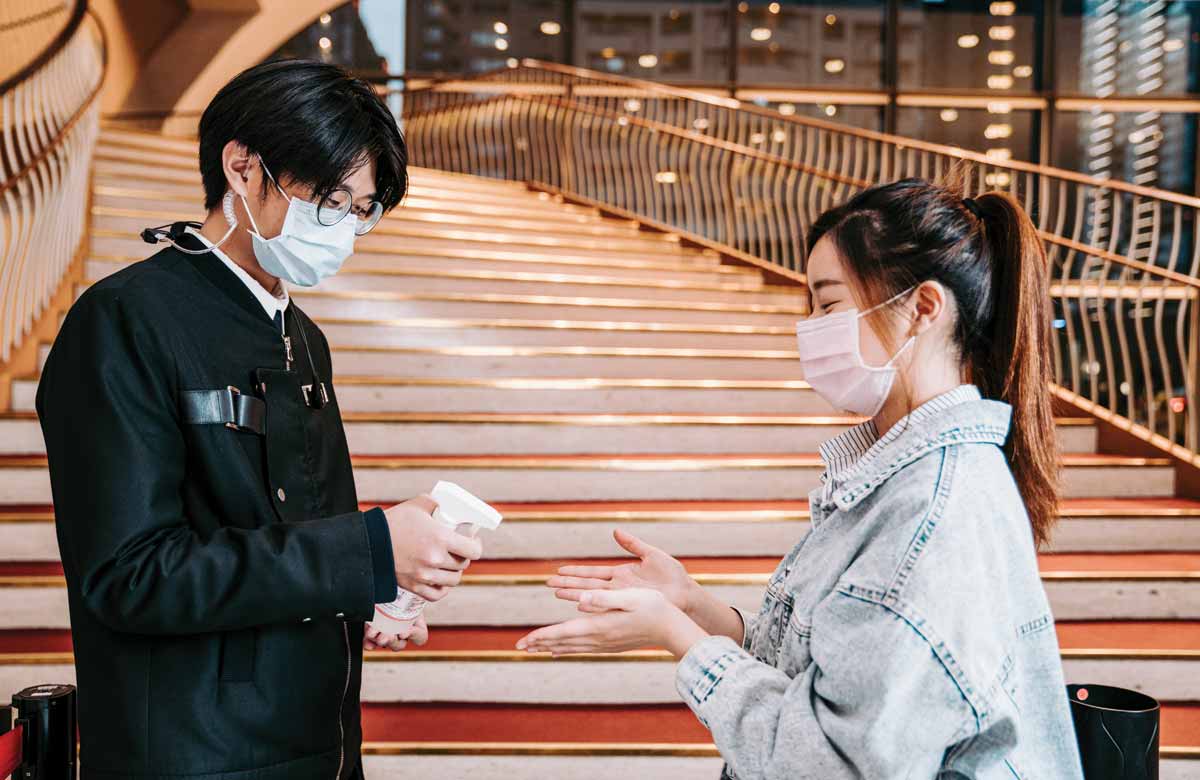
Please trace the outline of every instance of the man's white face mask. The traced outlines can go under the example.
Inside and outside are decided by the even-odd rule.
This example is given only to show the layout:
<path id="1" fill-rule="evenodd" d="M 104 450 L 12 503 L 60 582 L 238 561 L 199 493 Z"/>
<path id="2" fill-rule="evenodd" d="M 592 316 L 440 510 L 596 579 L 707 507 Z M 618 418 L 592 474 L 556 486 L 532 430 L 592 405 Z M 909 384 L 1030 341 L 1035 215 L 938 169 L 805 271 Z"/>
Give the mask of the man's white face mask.
<path id="1" fill-rule="evenodd" d="M 322 280 L 337 273 L 354 248 L 358 218 L 352 212 L 333 225 L 323 225 L 318 220 L 318 205 L 286 194 L 259 157 L 263 170 L 282 195 L 290 200 L 282 229 L 278 236 L 267 238 L 261 235 L 244 195 L 242 200 L 253 227 L 250 231 L 255 255 L 262 268 L 267 272 L 297 286 L 312 287 Z"/>

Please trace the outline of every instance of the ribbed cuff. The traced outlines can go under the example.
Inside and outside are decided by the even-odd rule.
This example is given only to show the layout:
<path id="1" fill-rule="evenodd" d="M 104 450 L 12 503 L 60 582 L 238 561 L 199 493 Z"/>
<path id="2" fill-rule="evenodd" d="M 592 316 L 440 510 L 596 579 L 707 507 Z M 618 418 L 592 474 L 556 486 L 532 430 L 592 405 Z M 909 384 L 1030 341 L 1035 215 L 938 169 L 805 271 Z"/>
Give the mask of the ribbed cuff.
<path id="1" fill-rule="evenodd" d="M 375 507 L 362 513 L 367 532 L 372 564 L 374 587 L 374 603 L 390 603 L 397 598 L 397 586 L 390 533 L 386 516 L 382 508 Z"/>
<path id="2" fill-rule="evenodd" d="M 676 672 L 676 685 L 678 693 L 700 719 L 702 723 L 707 724 L 703 716 L 704 706 L 722 681 L 725 673 L 731 666 L 746 657 L 746 653 L 728 636 L 712 636 L 695 644 L 679 663 Z"/>

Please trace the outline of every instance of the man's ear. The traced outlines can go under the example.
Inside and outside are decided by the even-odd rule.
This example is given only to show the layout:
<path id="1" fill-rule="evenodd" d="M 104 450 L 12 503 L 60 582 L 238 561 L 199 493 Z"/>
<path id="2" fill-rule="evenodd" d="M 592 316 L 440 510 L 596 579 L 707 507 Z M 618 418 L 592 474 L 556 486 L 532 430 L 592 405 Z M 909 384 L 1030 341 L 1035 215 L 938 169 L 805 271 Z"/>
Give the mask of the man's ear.
<path id="1" fill-rule="evenodd" d="M 222 153 L 222 165 L 226 178 L 228 187 L 238 196 L 249 197 L 250 189 L 250 182 L 256 168 L 254 156 L 246 146 L 237 141 L 231 140 L 225 146 Z"/>

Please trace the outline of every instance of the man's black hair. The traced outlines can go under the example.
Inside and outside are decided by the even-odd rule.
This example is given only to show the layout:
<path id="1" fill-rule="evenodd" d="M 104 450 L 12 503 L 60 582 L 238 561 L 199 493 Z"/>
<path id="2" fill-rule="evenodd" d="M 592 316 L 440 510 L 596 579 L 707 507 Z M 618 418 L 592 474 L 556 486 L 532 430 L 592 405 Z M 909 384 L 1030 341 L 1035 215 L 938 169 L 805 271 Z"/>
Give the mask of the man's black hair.
<path id="1" fill-rule="evenodd" d="M 401 201 L 407 189 L 407 148 L 391 111 L 370 85 L 337 66 L 310 60 L 277 60 L 246 69 L 222 88 L 206 108 L 199 123 L 199 157 L 207 211 L 219 206 L 228 186 L 222 166 L 222 152 L 228 141 L 236 140 L 261 157 L 276 180 L 285 175 L 311 187 L 317 199 L 325 197 L 363 164 L 375 161 L 375 198 L 389 211 Z"/>

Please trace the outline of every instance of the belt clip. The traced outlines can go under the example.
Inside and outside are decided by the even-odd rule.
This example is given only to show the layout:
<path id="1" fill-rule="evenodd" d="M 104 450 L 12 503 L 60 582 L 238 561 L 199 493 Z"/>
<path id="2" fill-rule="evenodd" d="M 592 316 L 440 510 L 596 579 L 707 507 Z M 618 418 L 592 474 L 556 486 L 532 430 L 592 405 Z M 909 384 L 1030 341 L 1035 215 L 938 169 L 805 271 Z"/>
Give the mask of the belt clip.
<path id="1" fill-rule="evenodd" d="M 237 398 L 242 395 L 241 391 L 237 388 L 233 386 L 227 386 L 226 390 L 230 395 L 230 408 L 231 412 L 230 416 L 234 419 L 237 419 Z M 248 431 L 253 433 L 255 432 L 241 426 L 234 422 L 226 422 L 224 427 L 237 431 Z"/>
<path id="2" fill-rule="evenodd" d="M 301 388 L 305 403 L 309 407 L 315 409 L 320 409 L 329 403 L 329 398 L 323 381 L 316 383 L 317 393 L 313 392 L 314 384 L 303 385 Z"/>

